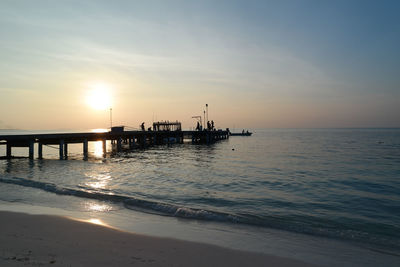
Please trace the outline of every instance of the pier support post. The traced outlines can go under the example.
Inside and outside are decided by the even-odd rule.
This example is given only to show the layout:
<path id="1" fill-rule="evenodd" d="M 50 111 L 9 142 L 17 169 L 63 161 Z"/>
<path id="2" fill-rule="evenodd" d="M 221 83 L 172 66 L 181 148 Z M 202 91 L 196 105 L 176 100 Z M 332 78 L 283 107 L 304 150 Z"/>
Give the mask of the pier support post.
<path id="1" fill-rule="evenodd" d="M 64 140 L 60 140 L 59 147 L 59 159 L 62 160 L 64 156 L 64 150 L 63 152 L 64 148 Z"/>
<path id="2" fill-rule="evenodd" d="M 43 159 L 43 145 L 40 141 L 38 144 L 38 157 L 39 159 Z"/>
<path id="3" fill-rule="evenodd" d="M 6 148 L 7 152 L 6 150 L 6 156 L 7 158 L 11 158 L 12 156 L 12 148 L 11 143 L 10 145 L 7 141 Z"/>
<path id="4" fill-rule="evenodd" d="M 149 137 L 149 142 L 152 147 L 154 144 L 154 134 L 150 134 Z"/>
<path id="5" fill-rule="evenodd" d="M 29 142 L 29 159 L 33 159 L 34 157 L 34 142 L 33 140 Z"/>
<path id="6" fill-rule="evenodd" d="M 103 154 L 104 159 L 106 156 L 107 151 L 106 144 L 106 139 L 104 139 L 102 140 Z"/>
<path id="7" fill-rule="evenodd" d="M 117 140 L 117 152 L 121 152 L 122 150 L 122 139 L 120 136 Z"/>
<path id="8" fill-rule="evenodd" d="M 134 137 L 132 138 L 133 137 L 129 137 L 129 149 L 133 149 L 134 147 Z"/>
<path id="9" fill-rule="evenodd" d="M 84 159 L 86 160 L 88 157 L 88 140 L 86 139 L 84 139 L 83 144 L 83 149 Z"/>
<path id="10" fill-rule="evenodd" d="M 67 159 L 68 157 L 68 143 L 64 143 L 64 158 Z"/>
<path id="11" fill-rule="evenodd" d="M 146 136 L 144 135 L 142 135 L 141 142 L 141 147 L 144 148 L 146 147 Z"/>
<path id="12" fill-rule="evenodd" d="M 132 148 L 135 148 L 136 146 L 137 140 L 136 142 L 136 138 L 135 135 L 132 139 Z"/>

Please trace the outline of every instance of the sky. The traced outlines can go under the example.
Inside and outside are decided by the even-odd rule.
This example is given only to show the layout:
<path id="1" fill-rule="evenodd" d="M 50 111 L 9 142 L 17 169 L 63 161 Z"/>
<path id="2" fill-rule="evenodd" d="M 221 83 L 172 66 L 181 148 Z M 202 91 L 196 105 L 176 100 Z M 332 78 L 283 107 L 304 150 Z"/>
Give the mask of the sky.
<path id="1" fill-rule="evenodd" d="M 110 127 L 110 108 L 112 108 L 112 124 L 136 127 L 143 121 L 148 126 L 155 120 L 181 121 L 185 129 L 196 126 L 194 116 L 204 116 L 205 104 L 208 104 L 208 117 L 220 128 L 250 128 L 400 127 L 400 1 L 339 0 L 331 1 L 292 0 L 266 1 L 151 1 L 87 1 L 0 0 L 0 129 L 85 129 Z"/>

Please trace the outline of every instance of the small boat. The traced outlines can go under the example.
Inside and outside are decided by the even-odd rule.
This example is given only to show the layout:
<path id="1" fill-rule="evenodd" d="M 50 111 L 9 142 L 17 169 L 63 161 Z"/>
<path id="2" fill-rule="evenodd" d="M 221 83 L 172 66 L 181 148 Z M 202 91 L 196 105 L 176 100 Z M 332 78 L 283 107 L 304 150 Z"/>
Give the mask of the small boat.
<path id="1" fill-rule="evenodd" d="M 240 133 L 230 133 L 230 136 L 251 136 L 252 134 L 252 132 L 244 132 Z"/>

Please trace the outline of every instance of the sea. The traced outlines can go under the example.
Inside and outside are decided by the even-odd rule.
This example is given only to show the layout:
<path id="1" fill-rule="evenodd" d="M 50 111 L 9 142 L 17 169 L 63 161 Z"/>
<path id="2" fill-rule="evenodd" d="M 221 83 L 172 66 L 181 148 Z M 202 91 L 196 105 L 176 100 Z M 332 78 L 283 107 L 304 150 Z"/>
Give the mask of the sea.
<path id="1" fill-rule="evenodd" d="M 84 161 L 81 144 L 69 144 L 68 160 L 58 160 L 58 146 L 45 146 L 42 160 L 37 159 L 37 147 L 34 160 L 28 160 L 28 148 L 13 148 L 12 155 L 23 157 L 0 161 L 0 210 L 5 210 L 41 214 L 63 215 L 106 225 L 130 232 L 201 242 L 237 249 L 264 253 L 297 259 L 322 266 L 400 266 L 400 129 L 347 129 L 253 129 L 253 136 L 234 136 L 210 145 L 186 143 L 155 146 L 144 149 L 127 150 L 117 153 L 107 142 L 107 156 L 103 159 L 101 142 L 89 142 L 89 158 Z M 14 130 L 0 130 L 0 135 L 13 134 L 28 134 L 32 131 Z M 5 146 L 0 144 L 0 156 L 5 156 Z M 52 131 L 33 131 L 40 133 Z"/>

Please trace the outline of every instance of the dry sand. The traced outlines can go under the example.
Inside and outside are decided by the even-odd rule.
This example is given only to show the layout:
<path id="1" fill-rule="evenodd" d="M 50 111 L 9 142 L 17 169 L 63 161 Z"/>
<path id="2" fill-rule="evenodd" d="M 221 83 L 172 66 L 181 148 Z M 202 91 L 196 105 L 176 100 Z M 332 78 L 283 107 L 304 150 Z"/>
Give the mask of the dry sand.
<path id="1" fill-rule="evenodd" d="M 0 212 L 0 266 L 145 266 L 309 266 L 311 265 L 294 260 L 267 255 L 228 249 L 216 246 L 172 239 L 152 237 L 124 232 L 111 228 L 61 217 L 42 215 L 29 215 L 20 213 Z"/>

